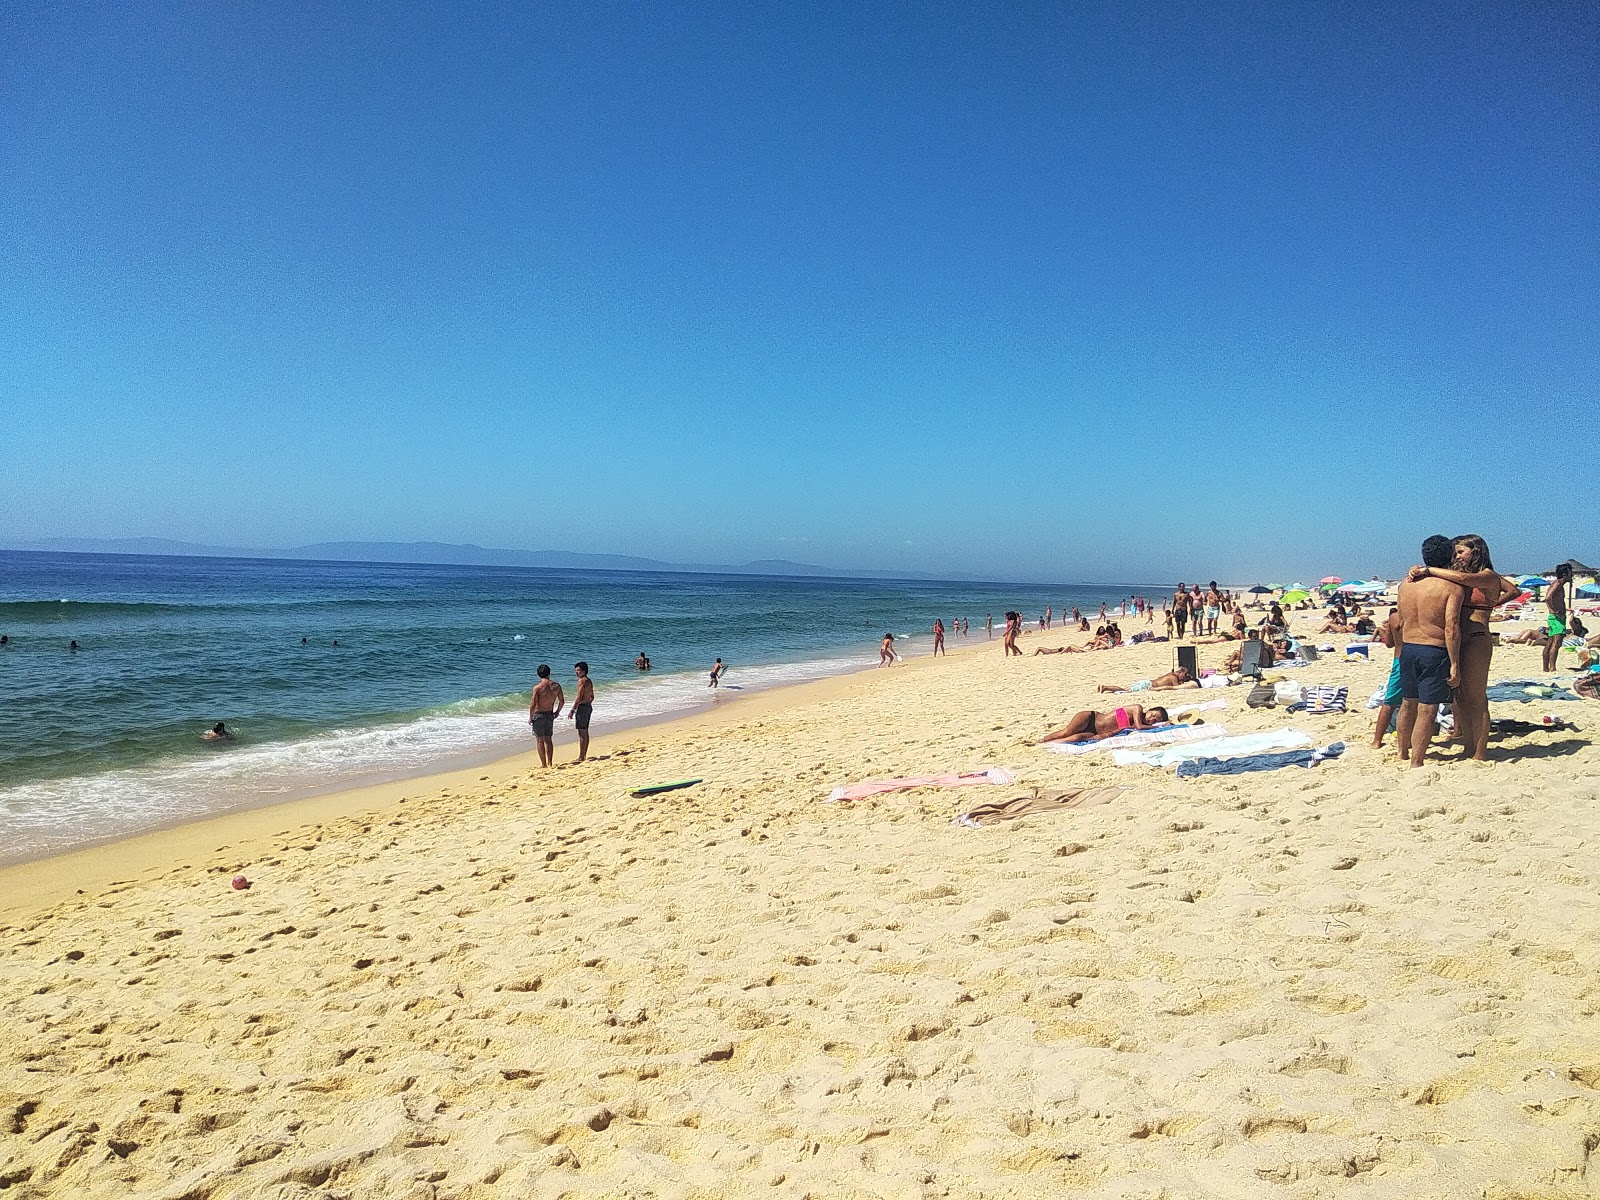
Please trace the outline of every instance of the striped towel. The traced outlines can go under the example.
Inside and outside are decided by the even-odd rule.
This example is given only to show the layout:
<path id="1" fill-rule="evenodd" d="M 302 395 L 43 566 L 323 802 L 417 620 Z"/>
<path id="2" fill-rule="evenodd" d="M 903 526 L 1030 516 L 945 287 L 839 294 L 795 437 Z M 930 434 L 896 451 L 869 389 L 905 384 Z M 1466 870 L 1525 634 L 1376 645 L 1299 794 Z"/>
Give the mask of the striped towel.
<path id="1" fill-rule="evenodd" d="M 1304 688 L 1302 698 L 1306 705 L 1306 711 L 1313 714 L 1341 713 L 1347 711 L 1348 686 L 1315 685 Z"/>

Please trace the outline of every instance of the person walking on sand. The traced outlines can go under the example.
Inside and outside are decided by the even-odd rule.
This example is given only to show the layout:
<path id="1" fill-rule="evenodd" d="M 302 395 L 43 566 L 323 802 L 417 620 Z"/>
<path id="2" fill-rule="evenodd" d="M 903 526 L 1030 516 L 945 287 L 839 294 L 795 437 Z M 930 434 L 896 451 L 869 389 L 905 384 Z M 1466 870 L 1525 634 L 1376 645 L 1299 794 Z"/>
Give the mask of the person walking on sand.
<path id="1" fill-rule="evenodd" d="M 559 684 L 551 679 L 551 670 L 548 664 L 540 664 L 537 669 L 538 682 L 533 689 L 530 702 L 530 723 L 535 738 L 541 767 L 547 768 L 553 765 L 554 759 L 553 739 L 554 723 L 565 705 L 564 693 Z"/>
<path id="2" fill-rule="evenodd" d="M 1003 648 L 1004 656 L 1008 657 L 1014 655 L 1021 656 L 1022 654 L 1016 643 L 1018 637 L 1020 633 L 1021 619 L 1019 612 L 1009 611 L 1005 614 L 1006 624 L 1003 636 Z"/>
<path id="3" fill-rule="evenodd" d="M 1564 562 L 1555 568 L 1555 581 L 1548 591 L 1546 601 L 1549 614 L 1547 620 L 1547 639 L 1544 648 L 1542 670 L 1547 673 L 1556 672 L 1559 652 L 1567 632 L 1568 607 L 1566 593 L 1572 579 L 1572 568 Z"/>
<path id="4" fill-rule="evenodd" d="M 880 649 L 880 666 L 892 665 L 898 659 L 894 646 L 894 635 L 886 631 Z"/>
<path id="5" fill-rule="evenodd" d="M 1460 683 L 1459 655 L 1460 619 L 1465 589 L 1446 580 L 1429 577 L 1402 583 L 1398 592 L 1394 639 L 1400 646 L 1402 704 L 1397 729 L 1397 742 L 1401 761 L 1408 760 L 1413 768 L 1421 767 L 1434 730 L 1438 706 L 1450 699 L 1452 689 Z M 1433 568 L 1448 568 L 1454 557 L 1454 543 L 1442 535 L 1432 535 L 1422 544 L 1423 565 Z"/>
<path id="6" fill-rule="evenodd" d="M 578 683 L 574 704 L 570 716 L 574 720 L 579 742 L 579 754 L 576 761 L 581 763 L 586 760 L 590 737 L 589 730 L 595 692 L 587 662 L 579 661 L 574 668 Z"/>
<path id="7" fill-rule="evenodd" d="M 992 640 L 993 630 L 992 613 L 986 615 L 985 625 L 986 635 L 986 639 Z"/>
<path id="8" fill-rule="evenodd" d="M 714 689 L 719 688 L 720 684 L 720 678 L 726 669 L 722 661 L 719 656 L 715 661 L 714 665 L 710 673 L 710 679 L 708 687 Z"/>
<path id="9" fill-rule="evenodd" d="M 945 630 L 941 619 L 936 618 L 933 627 L 933 655 L 938 656 L 945 653 Z"/>

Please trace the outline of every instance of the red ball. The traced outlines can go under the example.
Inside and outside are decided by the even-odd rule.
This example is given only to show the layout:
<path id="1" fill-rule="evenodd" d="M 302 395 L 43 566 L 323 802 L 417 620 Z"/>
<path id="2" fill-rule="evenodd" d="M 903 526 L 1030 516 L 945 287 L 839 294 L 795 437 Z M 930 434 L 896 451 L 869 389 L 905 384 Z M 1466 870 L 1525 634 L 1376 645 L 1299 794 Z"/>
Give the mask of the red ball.
<path id="1" fill-rule="evenodd" d="M 250 881 L 244 875 L 240 874 L 233 877 L 232 882 L 232 887 L 236 890 L 247 890 L 251 885 Z"/>

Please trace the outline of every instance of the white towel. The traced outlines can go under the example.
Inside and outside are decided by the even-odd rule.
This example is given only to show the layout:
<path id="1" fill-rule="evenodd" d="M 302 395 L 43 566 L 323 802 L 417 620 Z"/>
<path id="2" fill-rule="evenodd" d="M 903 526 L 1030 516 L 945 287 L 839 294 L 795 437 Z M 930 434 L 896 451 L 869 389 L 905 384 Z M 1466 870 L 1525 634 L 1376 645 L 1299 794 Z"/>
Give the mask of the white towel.
<path id="1" fill-rule="evenodd" d="M 1147 751 L 1114 751 L 1114 760 L 1117 766 L 1135 765 L 1170 766 L 1189 758 L 1204 757 L 1223 758 L 1311 746 L 1313 740 L 1305 733 L 1291 729 L 1248 734 Z"/>
<path id="2" fill-rule="evenodd" d="M 1163 730 L 1134 731 L 1093 741 L 1070 743 L 1065 742 L 1049 743 L 1044 747 L 1053 753 L 1081 755 L 1100 750 L 1130 750 L 1134 747 L 1163 745 L 1218 739 L 1228 732 L 1223 725 L 1179 725 Z"/>
<path id="3" fill-rule="evenodd" d="M 1186 703 L 1167 707 L 1168 716 L 1175 718 L 1185 713 L 1223 709 L 1229 705 L 1226 699 L 1215 699 L 1207 701 Z"/>

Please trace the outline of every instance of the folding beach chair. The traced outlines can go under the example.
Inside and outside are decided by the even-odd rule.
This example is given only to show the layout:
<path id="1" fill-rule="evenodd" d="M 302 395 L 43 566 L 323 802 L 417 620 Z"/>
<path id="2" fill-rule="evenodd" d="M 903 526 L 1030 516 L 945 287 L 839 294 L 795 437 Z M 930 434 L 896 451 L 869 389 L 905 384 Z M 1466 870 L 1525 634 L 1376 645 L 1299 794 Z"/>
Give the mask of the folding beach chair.
<path id="1" fill-rule="evenodd" d="M 1264 643 L 1257 639 L 1248 639 L 1242 643 L 1240 674 L 1247 677 L 1253 676 L 1258 677 L 1262 674 L 1261 660 Z"/>
<path id="2" fill-rule="evenodd" d="M 1180 646 L 1176 647 L 1177 666 L 1187 670 L 1189 679 L 1198 681 L 1200 677 L 1198 663 L 1198 651 L 1196 646 Z"/>

